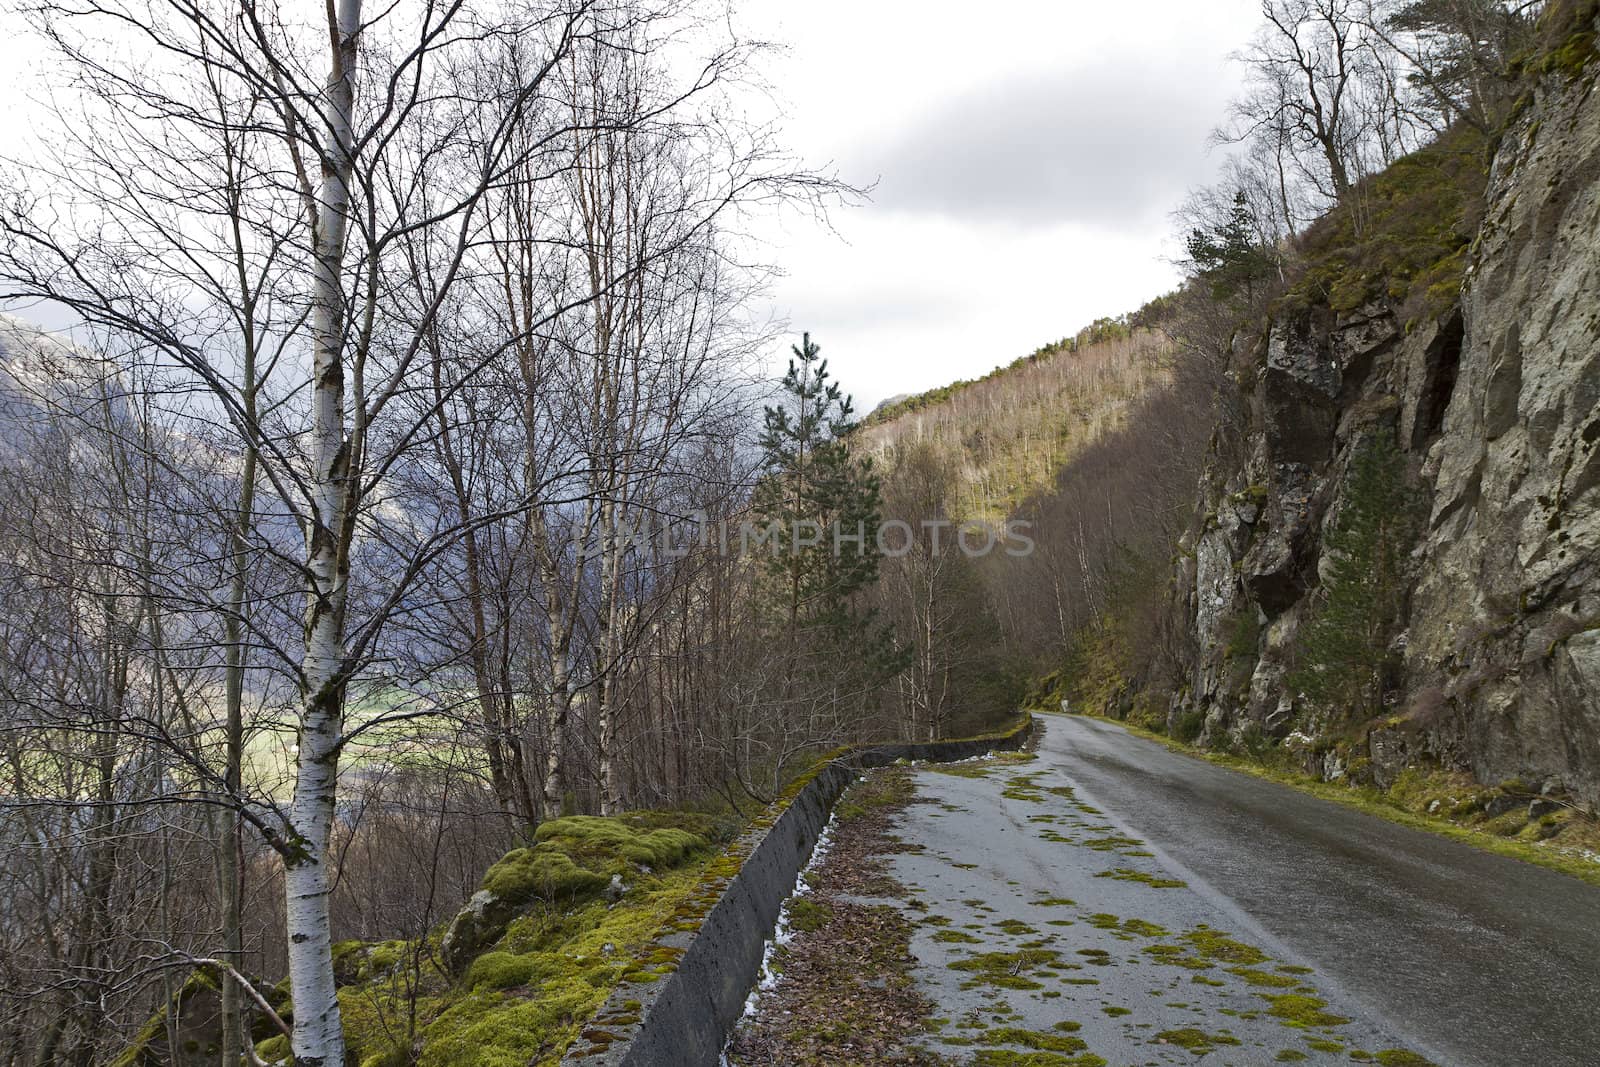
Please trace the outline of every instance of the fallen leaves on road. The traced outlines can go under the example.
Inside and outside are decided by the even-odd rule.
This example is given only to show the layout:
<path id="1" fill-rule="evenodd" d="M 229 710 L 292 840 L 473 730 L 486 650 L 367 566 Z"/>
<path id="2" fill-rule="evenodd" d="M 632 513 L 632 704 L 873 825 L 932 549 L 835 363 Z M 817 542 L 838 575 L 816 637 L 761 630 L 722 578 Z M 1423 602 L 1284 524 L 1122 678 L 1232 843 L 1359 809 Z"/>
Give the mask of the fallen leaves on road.
<path id="1" fill-rule="evenodd" d="M 933 1005 L 916 988 L 910 975 L 912 925 L 897 907 L 863 898 L 906 896 L 906 889 L 889 877 L 883 858 L 900 848 L 892 835 L 892 816 L 913 799 L 909 770 L 892 767 L 873 772 L 840 800 L 834 841 L 823 863 L 812 873 L 814 914 L 827 916 L 819 925 L 795 938 L 780 954 L 781 977 L 775 987 L 762 995 L 755 1017 L 742 1025 L 730 1048 L 730 1062 L 741 1067 L 902 1064 L 932 1067 L 950 1062 L 912 1041 L 923 1033 Z"/>

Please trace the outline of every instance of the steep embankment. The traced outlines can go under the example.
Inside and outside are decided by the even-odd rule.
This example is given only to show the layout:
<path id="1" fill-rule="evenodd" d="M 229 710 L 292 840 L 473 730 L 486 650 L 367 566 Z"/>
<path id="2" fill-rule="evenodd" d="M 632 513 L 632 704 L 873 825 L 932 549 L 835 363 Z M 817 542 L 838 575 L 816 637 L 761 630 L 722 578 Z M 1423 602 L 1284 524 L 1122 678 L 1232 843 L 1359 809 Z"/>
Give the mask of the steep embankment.
<path id="1" fill-rule="evenodd" d="M 1600 803 L 1600 327 L 1600 96 L 1593 92 L 1598 63 L 1577 79 L 1560 70 L 1540 84 L 1535 101 L 1505 138 L 1496 159 L 1475 261 L 1463 295 L 1464 342 L 1439 440 L 1427 453 L 1424 474 L 1434 490 L 1407 646 L 1408 687 L 1424 709 L 1441 700 L 1454 714 L 1440 725 L 1392 732 L 1375 753 L 1421 746 L 1455 755 L 1484 779 L 1554 780 L 1595 806 Z"/>
<path id="2" fill-rule="evenodd" d="M 1174 613 L 1192 637 L 1187 684 L 1171 696 L 1167 730 L 1219 748 L 1282 745 L 1313 773 L 1392 787 L 1414 765 L 1468 773 L 1499 792 L 1475 794 L 1463 805 L 1522 819 L 1525 837 L 1555 834 L 1560 804 L 1600 805 L 1600 146 L 1600 93 L 1596 93 L 1595 4 L 1565 6 L 1572 20 L 1534 66 L 1527 97 L 1493 149 L 1460 130 L 1369 183 L 1357 210 L 1336 212 L 1307 235 L 1309 271 L 1233 371 L 1251 411 L 1239 447 L 1213 452 L 1179 566 Z M 1363 701 L 1359 674 L 1332 700 L 1340 664 L 1373 660 L 1384 662 L 1375 700 Z M 1391 567 L 1398 596 L 1387 620 L 1383 570 Z"/>

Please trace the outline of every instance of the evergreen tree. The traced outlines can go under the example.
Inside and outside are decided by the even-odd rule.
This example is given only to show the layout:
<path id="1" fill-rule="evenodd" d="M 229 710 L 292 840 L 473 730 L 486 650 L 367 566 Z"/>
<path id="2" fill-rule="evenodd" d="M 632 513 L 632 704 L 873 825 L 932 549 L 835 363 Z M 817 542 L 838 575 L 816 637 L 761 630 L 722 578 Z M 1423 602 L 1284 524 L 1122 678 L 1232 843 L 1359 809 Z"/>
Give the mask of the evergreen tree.
<path id="1" fill-rule="evenodd" d="M 1271 275 L 1273 264 L 1272 257 L 1257 243 L 1255 221 L 1244 192 L 1240 190 L 1235 195 L 1232 208 L 1222 225 L 1192 230 L 1186 242 L 1186 250 L 1198 274 L 1210 284 L 1214 298 L 1221 300 L 1229 299 L 1243 290 L 1248 300 L 1253 300 L 1256 285 Z"/>
<path id="2" fill-rule="evenodd" d="M 853 605 L 853 597 L 876 579 L 880 559 L 875 537 L 880 516 L 880 487 L 870 459 L 854 456 L 845 440 L 852 427 L 853 403 L 832 379 L 818 347 L 807 334 L 795 348 L 782 384 L 784 402 L 765 407 L 763 432 L 758 439 L 764 454 L 763 475 L 753 499 L 758 523 L 771 537 L 762 551 L 762 566 L 780 585 L 779 597 L 791 628 L 799 630 L 821 627 L 843 637 L 860 628 L 864 620 Z"/>
<path id="3" fill-rule="evenodd" d="M 1392 665 L 1390 649 L 1394 632 L 1404 608 L 1407 589 L 1405 563 L 1416 536 L 1417 518 L 1414 501 L 1406 482 L 1404 458 L 1395 445 L 1391 432 L 1371 438 L 1354 456 L 1346 480 L 1342 506 L 1324 541 L 1330 560 L 1321 599 L 1301 639 L 1297 666 L 1289 684 L 1324 708 L 1363 718 L 1381 714 L 1386 677 Z"/>
<path id="4" fill-rule="evenodd" d="M 1498 128 L 1518 94 L 1517 80 L 1505 75 L 1515 56 L 1532 45 L 1536 21 L 1525 14 L 1533 4 L 1508 4 L 1500 0 L 1391 0 L 1378 9 L 1386 15 L 1378 22 L 1385 41 L 1403 55 L 1411 68 L 1405 77 L 1419 97 L 1438 111 L 1448 124 L 1463 120 L 1486 135 Z"/>

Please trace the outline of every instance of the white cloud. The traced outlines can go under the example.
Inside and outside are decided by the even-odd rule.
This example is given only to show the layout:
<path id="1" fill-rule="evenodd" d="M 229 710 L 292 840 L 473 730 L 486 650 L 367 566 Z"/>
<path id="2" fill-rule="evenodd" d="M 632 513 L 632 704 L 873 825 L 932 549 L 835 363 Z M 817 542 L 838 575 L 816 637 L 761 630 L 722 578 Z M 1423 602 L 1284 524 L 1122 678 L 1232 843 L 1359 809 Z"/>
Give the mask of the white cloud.
<path id="1" fill-rule="evenodd" d="M 1163 217 L 1185 190 L 1185 182 L 1205 167 L 1204 146 L 1226 101 L 1196 71 L 1164 70 L 1103 60 L 1085 66 L 1012 75 L 931 105 L 890 139 L 861 154 L 883 178 L 873 200 L 887 210 L 931 214 L 981 224 L 997 222 L 1031 227 L 1066 220 L 1134 232 Z"/>
<path id="2" fill-rule="evenodd" d="M 787 275 L 775 292 L 775 311 L 817 338 L 863 410 L 885 397 L 984 373 L 1103 315 L 1129 311 L 1176 284 L 1175 272 L 1162 258 L 1169 234 L 1167 215 L 1190 187 L 1209 181 L 1219 161 L 1206 147 L 1207 134 L 1221 119 L 1236 76 L 1226 56 L 1247 40 L 1259 12 L 1252 0 L 1150 0 L 1137 4 L 996 0 L 982 5 L 848 0 L 752 0 L 741 7 L 750 28 L 791 45 L 767 72 L 788 104 L 787 130 L 797 150 L 812 163 L 834 162 L 847 180 L 878 183 L 871 203 L 835 214 L 836 236 L 790 228 L 769 243 Z"/>
<path id="3" fill-rule="evenodd" d="M 1090 3 L 1083 0 L 990 0 L 983 4 L 886 0 L 735 0 L 740 24 L 754 35 L 789 44 L 767 61 L 763 72 L 786 103 L 788 141 L 813 165 L 834 164 L 848 181 L 879 184 L 872 202 L 834 214 L 836 235 L 808 225 L 762 226 L 763 253 L 787 272 L 774 293 L 773 311 L 817 335 L 841 378 L 865 408 L 883 397 L 981 374 L 1103 315 L 1129 310 L 1175 284 L 1174 273 L 1161 259 L 1169 229 L 1165 214 L 1190 186 L 1208 181 L 1219 160 L 1205 151 L 1206 132 L 1219 121 L 1236 76 L 1225 56 L 1247 40 L 1258 16 L 1254 0 L 1148 0 L 1135 4 Z M 35 44 L 16 32 L 18 15 L 0 13 L 0 68 L 9 74 L 8 108 L 0 116 L 0 156 L 11 154 L 35 125 Z M 780 369 L 788 341 L 773 347 L 772 364 Z"/>

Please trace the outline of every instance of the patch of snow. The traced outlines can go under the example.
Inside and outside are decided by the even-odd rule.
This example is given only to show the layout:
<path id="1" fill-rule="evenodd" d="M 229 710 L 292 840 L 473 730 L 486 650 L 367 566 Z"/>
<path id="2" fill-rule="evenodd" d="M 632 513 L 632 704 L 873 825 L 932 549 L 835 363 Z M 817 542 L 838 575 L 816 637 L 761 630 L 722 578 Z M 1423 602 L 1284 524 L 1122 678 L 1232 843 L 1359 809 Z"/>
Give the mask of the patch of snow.
<path id="1" fill-rule="evenodd" d="M 829 819 L 820 832 L 810 857 L 797 875 L 793 891 L 781 907 L 772 935 L 766 942 L 757 982 L 747 998 L 740 1018 L 732 1030 L 736 1031 L 745 1021 L 755 1017 L 761 995 L 776 986 L 780 975 L 773 967 L 777 952 L 795 940 L 795 932 L 790 924 L 790 903 L 811 893 L 811 886 L 805 877 L 825 860 L 831 848 L 836 828 L 837 813 L 830 813 Z M 720 1067 L 731 1067 L 726 1049 L 733 1039 L 731 1035 L 721 1055 Z"/>
<path id="2" fill-rule="evenodd" d="M 994 751 L 989 751 L 979 755 L 958 760 L 948 761 L 915 760 L 909 761 L 910 766 L 917 767 L 931 762 L 935 762 L 942 766 L 949 766 L 987 761 L 995 759 L 998 754 Z"/>

